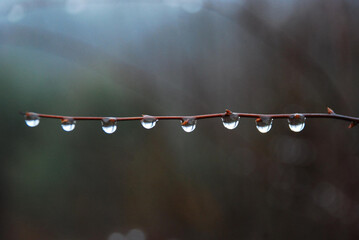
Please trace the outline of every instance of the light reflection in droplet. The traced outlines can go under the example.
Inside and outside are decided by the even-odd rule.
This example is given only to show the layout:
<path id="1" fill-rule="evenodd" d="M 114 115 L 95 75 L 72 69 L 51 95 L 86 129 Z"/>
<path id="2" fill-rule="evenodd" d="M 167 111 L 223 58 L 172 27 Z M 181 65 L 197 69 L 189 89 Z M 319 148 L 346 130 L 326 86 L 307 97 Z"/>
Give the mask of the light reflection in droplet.
<path id="1" fill-rule="evenodd" d="M 145 129 L 149 129 L 153 128 L 156 124 L 158 120 L 155 118 L 151 116 L 147 115 L 143 115 L 143 119 L 141 120 L 141 124 Z"/>
<path id="2" fill-rule="evenodd" d="M 270 131 L 272 127 L 273 119 L 271 118 L 266 117 L 262 117 L 257 119 L 256 120 L 256 126 L 259 132 L 264 133 L 266 133 Z"/>
<path id="3" fill-rule="evenodd" d="M 61 126 L 64 131 L 69 132 L 74 130 L 76 122 L 74 119 L 70 118 L 66 118 L 61 120 Z"/>
<path id="4" fill-rule="evenodd" d="M 110 134 L 114 133 L 117 129 L 117 123 L 116 118 L 103 118 L 101 122 L 102 124 L 102 128 L 105 133 Z"/>
<path id="5" fill-rule="evenodd" d="M 296 114 L 291 115 L 288 119 L 288 122 L 290 130 L 294 132 L 299 132 L 303 130 L 305 126 L 305 121 L 306 119 L 304 115 L 296 113 Z"/>
<path id="6" fill-rule="evenodd" d="M 229 114 L 231 115 L 226 115 L 223 117 L 222 118 L 222 122 L 225 128 L 230 129 L 230 130 L 234 129 L 238 126 L 240 118 L 237 114 Z"/>
<path id="7" fill-rule="evenodd" d="M 38 115 L 33 113 L 26 113 L 24 117 L 25 117 L 25 122 L 27 125 L 27 126 L 31 127 L 35 127 L 39 125 L 40 121 L 40 119 Z"/>
<path id="8" fill-rule="evenodd" d="M 193 132 L 195 130 L 196 126 L 197 120 L 193 118 L 189 118 L 191 119 L 186 119 L 181 121 L 181 126 L 184 131 L 190 133 L 188 132 Z"/>

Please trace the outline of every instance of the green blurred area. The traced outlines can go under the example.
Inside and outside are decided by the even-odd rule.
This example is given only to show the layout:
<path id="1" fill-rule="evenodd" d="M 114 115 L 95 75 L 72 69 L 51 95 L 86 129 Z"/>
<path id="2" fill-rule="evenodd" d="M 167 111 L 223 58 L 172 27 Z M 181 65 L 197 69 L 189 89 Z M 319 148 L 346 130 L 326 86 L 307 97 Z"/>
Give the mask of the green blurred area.
<path id="1" fill-rule="evenodd" d="M 104 134 L 98 121 L 78 121 L 74 132 L 63 132 L 58 120 L 42 119 L 36 128 L 28 128 L 19 112 L 27 111 L 52 114 L 89 116 L 187 115 L 222 112 L 227 108 L 237 112 L 281 113 L 324 112 L 327 105 L 339 113 L 358 116 L 359 69 L 358 22 L 359 3 L 350 0 L 284 1 L 257 0 L 253 1 L 133 1 L 105 1 L 101 4 L 91 1 L 29 1 L 5 1 L 0 7 L 0 79 L 1 139 L 2 239 L 88 239 L 124 240 L 167 239 L 356 239 L 359 235 L 359 176 L 359 131 L 355 128 L 348 131 L 346 122 L 324 119 L 308 119 L 304 131 L 296 134 L 289 130 L 286 120 L 275 120 L 271 132 L 264 134 L 257 132 L 253 119 L 241 119 L 239 127 L 234 130 L 226 130 L 219 119 L 200 120 L 194 133 L 183 132 L 178 121 L 159 121 L 154 129 L 146 130 L 137 121 L 119 122 L 117 130 L 113 135 Z"/>

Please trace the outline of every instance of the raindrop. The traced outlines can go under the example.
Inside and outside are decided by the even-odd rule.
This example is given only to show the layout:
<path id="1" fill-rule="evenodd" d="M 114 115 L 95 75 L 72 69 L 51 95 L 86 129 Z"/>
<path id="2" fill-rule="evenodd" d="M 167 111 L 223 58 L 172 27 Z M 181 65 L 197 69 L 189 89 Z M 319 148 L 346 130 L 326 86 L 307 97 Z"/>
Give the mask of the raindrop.
<path id="1" fill-rule="evenodd" d="M 184 119 L 181 121 L 181 125 L 182 129 L 186 132 L 191 132 L 195 130 L 196 126 L 196 124 L 197 120 L 194 118 L 190 118 L 188 119 Z"/>
<path id="2" fill-rule="evenodd" d="M 256 119 L 256 126 L 259 132 L 264 133 L 265 133 L 269 132 L 272 126 L 273 120 L 274 119 L 267 117 L 263 117 L 263 116 L 261 117 Z"/>
<path id="3" fill-rule="evenodd" d="M 70 118 L 64 118 L 66 119 L 62 119 L 61 122 L 61 126 L 64 131 L 69 132 L 74 130 L 76 121 L 74 119 Z"/>
<path id="4" fill-rule="evenodd" d="M 240 118 L 237 114 L 233 114 L 233 113 L 229 115 L 224 115 L 224 117 L 222 117 L 222 120 L 224 127 L 231 130 L 236 128 L 238 126 Z"/>
<path id="5" fill-rule="evenodd" d="M 24 117 L 25 117 L 25 123 L 30 127 L 35 127 L 39 125 L 40 121 L 40 119 L 38 115 L 34 113 L 26 113 Z"/>
<path id="6" fill-rule="evenodd" d="M 303 130 L 305 126 L 305 121 L 306 119 L 304 115 L 296 113 L 296 114 L 291 115 L 288 119 L 289 127 L 293 132 L 299 132 Z"/>
<path id="7" fill-rule="evenodd" d="M 102 128 L 105 133 L 110 134 L 114 133 L 116 131 L 117 127 L 117 123 L 116 118 L 103 118 L 102 121 Z"/>
<path id="8" fill-rule="evenodd" d="M 143 119 L 141 121 L 142 126 L 146 129 L 150 129 L 154 127 L 156 124 L 158 120 L 158 119 L 155 118 L 151 116 L 147 115 L 143 115 Z"/>

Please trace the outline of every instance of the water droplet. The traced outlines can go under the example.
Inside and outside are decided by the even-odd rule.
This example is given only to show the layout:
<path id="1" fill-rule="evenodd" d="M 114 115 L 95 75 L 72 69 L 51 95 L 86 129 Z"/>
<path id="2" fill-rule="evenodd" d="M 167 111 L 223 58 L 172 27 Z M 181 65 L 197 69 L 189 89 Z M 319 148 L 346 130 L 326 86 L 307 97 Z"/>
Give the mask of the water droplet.
<path id="1" fill-rule="evenodd" d="M 196 126 L 196 124 L 197 120 L 193 118 L 188 118 L 190 119 L 185 119 L 181 121 L 181 125 L 182 129 L 186 132 L 191 132 L 195 130 Z"/>
<path id="2" fill-rule="evenodd" d="M 156 124 L 158 120 L 155 118 L 151 116 L 147 115 L 143 115 L 143 119 L 141 121 L 142 126 L 146 129 L 150 129 L 154 127 Z"/>
<path id="3" fill-rule="evenodd" d="M 117 123 L 116 118 L 103 118 L 102 121 L 102 128 L 105 133 L 110 134 L 114 133 L 117 129 L 117 125 L 116 125 Z"/>
<path id="4" fill-rule="evenodd" d="M 236 128 L 238 126 L 240 118 L 237 114 L 231 114 L 229 115 L 224 115 L 226 116 L 222 117 L 222 120 L 224 127 L 231 130 Z"/>
<path id="5" fill-rule="evenodd" d="M 304 115 L 296 113 L 296 114 L 291 115 L 288 119 L 289 127 L 293 132 L 299 132 L 303 130 L 305 126 L 305 121 L 306 119 Z"/>
<path id="6" fill-rule="evenodd" d="M 66 119 L 62 119 L 61 122 L 61 126 L 64 131 L 69 132 L 74 130 L 76 121 L 74 119 L 70 118 L 64 118 Z"/>
<path id="7" fill-rule="evenodd" d="M 274 119 L 267 117 L 263 117 L 263 116 L 261 117 L 256 119 L 256 126 L 259 132 L 264 133 L 265 133 L 269 132 L 272 126 L 273 120 Z"/>
<path id="8" fill-rule="evenodd" d="M 25 117 L 25 123 L 30 127 L 35 127 L 39 125 L 40 121 L 40 119 L 38 115 L 34 113 L 29 112 L 27 113 L 26 113 L 24 117 Z"/>

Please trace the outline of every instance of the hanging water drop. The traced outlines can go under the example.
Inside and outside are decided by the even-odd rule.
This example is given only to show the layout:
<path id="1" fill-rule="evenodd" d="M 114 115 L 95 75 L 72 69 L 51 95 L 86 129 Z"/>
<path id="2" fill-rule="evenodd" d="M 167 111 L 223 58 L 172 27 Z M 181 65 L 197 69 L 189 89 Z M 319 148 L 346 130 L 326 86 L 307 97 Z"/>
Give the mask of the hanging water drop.
<path id="1" fill-rule="evenodd" d="M 238 126 L 240 118 L 238 115 L 239 114 L 234 114 L 229 111 L 230 113 L 223 116 L 222 119 L 222 120 L 224 127 L 231 130 L 236 128 Z"/>
<path id="2" fill-rule="evenodd" d="M 185 119 L 181 121 L 181 125 L 182 129 L 186 132 L 191 132 L 195 130 L 196 126 L 196 124 L 197 120 L 194 118 L 188 118 L 190 119 Z"/>
<path id="3" fill-rule="evenodd" d="M 303 130 L 305 126 L 305 121 L 306 119 L 304 115 L 296 113 L 296 114 L 291 115 L 288 119 L 288 122 L 290 130 L 294 132 L 299 132 Z"/>
<path id="4" fill-rule="evenodd" d="M 145 129 L 149 129 L 153 128 L 156 124 L 158 120 L 158 119 L 155 118 L 151 116 L 147 115 L 143 115 L 143 119 L 141 120 L 141 124 Z"/>
<path id="5" fill-rule="evenodd" d="M 265 133 L 269 132 L 272 126 L 273 120 L 274 119 L 267 117 L 263 117 L 263 116 L 261 117 L 256 119 L 256 126 L 259 132 L 264 133 Z"/>
<path id="6" fill-rule="evenodd" d="M 40 121 L 40 119 L 38 115 L 34 113 L 29 112 L 27 113 L 26 113 L 24 117 L 25 117 L 25 122 L 27 125 L 27 126 L 31 127 L 35 127 L 39 125 Z"/>
<path id="7" fill-rule="evenodd" d="M 110 134 L 114 133 L 117 129 L 117 125 L 116 125 L 117 123 L 116 118 L 103 118 L 102 121 L 102 128 L 105 133 Z"/>
<path id="8" fill-rule="evenodd" d="M 66 119 L 62 119 L 61 122 L 61 126 L 64 131 L 69 132 L 74 130 L 76 121 L 74 119 L 70 118 L 64 118 Z"/>

